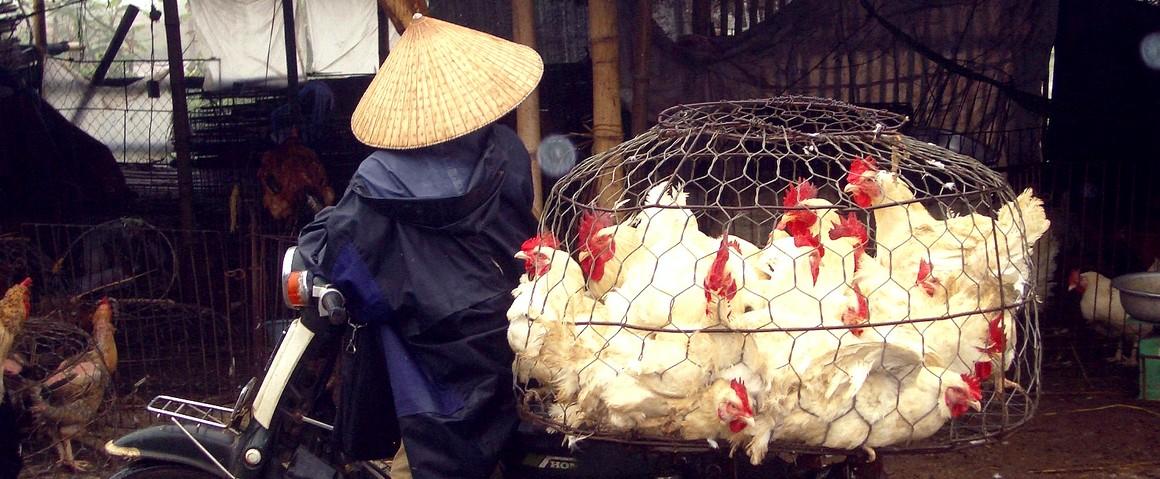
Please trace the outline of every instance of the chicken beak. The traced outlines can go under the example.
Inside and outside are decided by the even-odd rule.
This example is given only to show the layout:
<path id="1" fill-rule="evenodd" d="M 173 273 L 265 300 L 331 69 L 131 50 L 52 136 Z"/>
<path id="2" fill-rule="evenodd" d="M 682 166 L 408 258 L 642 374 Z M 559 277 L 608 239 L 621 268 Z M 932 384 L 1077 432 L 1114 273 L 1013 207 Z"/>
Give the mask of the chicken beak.
<path id="1" fill-rule="evenodd" d="M 971 400 L 968 404 L 970 408 L 978 412 L 978 411 L 982 411 L 982 405 L 980 401 L 976 400 Z"/>
<path id="2" fill-rule="evenodd" d="M 848 183 L 843 189 L 844 192 L 849 193 L 854 193 L 859 191 L 860 187 L 858 183 Z"/>
<path id="3" fill-rule="evenodd" d="M 1073 283 L 1068 285 L 1067 290 L 1068 292 L 1075 290 L 1075 289 L 1077 285 Z"/>
<path id="4" fill-rule="evenodd" d="M 529 255 L 524 251 L 520 251 L 516 253 L 515 252 L 514 258 L 522 260 L 526 260 L 529 259 Z"/>
<path id="5" fill-rule="evenodd" d="M 577 257 L 578 261 L 584 261 L 588 258 L 592 256 L 588 251 L 582 251 L 577 254 Z"/>
<path id="6" fill-rule="evenodd" d="M 785 213 L 780 219 L 775 229 L 784 230 L 786 226 L 790 221 L 794 221 L 799 220 L 803 212 L 799 210 L 793 210 Z"/>
<path id="7" fill-rule="evenodd" d="M 751 416 L 746 416 L 741 419 L 750 427 L 755 426 L 755 419 Z"/>

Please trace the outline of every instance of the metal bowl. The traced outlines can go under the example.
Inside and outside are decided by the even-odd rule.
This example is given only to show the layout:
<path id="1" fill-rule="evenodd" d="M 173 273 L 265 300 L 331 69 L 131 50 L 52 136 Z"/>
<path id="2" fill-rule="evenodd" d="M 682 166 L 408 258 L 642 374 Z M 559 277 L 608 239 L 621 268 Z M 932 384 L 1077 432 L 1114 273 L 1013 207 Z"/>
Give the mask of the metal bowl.
<path id="1" fill-rule="evenodd" d="M 1134 320 L 1160 323 L 1160 272 L 1146 272 L 1144 273 L 1136 273 L 1119 276 L 1112 280 L 1112 286 L 1120 291 L 1120 297 L 1123 308 Z"/>

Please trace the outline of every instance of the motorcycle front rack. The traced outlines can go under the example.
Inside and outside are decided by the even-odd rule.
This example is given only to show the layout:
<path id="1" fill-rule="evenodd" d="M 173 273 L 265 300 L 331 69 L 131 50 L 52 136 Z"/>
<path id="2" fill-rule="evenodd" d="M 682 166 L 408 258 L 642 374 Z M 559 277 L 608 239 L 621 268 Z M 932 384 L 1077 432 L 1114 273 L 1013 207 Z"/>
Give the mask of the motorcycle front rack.
<path id="1" fill-rule="evenodd" d="M 191 422 L 219 429 L 226 429 L 234 410 L 230 408 L 171 396 L 160 395 L 154 398 L 146 407 L 149 412 L 179 420 Z"/>

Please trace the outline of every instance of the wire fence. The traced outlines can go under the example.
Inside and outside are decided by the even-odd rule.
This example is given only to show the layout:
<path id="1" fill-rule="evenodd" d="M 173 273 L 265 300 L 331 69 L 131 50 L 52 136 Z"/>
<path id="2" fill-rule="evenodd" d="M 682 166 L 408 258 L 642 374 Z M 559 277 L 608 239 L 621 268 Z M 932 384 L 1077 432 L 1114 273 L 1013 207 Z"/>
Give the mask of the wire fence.
<path id="1" fill-rule="evenodd" d="M 168 62 L 164 60 L 113 60 L 105 79 L 96 86 L 90 81 L 100 62 L 51 58 L 44 65 L 42 93 L 45 99 L 73 123 L 109 147 L 120 163 L 166 163 L 172 154 L 172 99 L 168 79 Z M 189 59 L 186 64 L 200 69 L 216 69 L 221 67 L 217 60 Z"/>
<path id="2" fill-rule="evenodd" d="M 28 224 L 23 227 L 24 245 L 35 249 L 26 256 L 42 258 L 30 272 L 37 284 L 37 313 L 47 315 L 92 303 L 105 296 L 118 300 L 114 321 L 121 368 L 114 382 L 119 392 L 137 390 L 146 393 L 178 393 L 211 395 L 233 390 L 251 373 L 251 329 L 242 308 L 243 289 L 231 240 L 222 232 L 161 230 L 140 220 L 121 219 L 97 225 Z"/>

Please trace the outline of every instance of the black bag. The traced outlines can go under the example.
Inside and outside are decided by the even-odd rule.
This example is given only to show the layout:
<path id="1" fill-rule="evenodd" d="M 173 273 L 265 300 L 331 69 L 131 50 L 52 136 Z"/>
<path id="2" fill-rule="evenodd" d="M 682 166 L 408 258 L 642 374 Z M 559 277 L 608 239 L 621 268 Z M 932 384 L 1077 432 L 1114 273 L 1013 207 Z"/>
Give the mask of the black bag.
<path id="1" fill-rule="evenodd" d="M 378 459 L 391 457 L 397 449 L 400 435 L 389 376 L 376 328 L 389 326 L 367 325 L 353 330 L 347 346 L 342 354 L 340 403 L 338 407 L 335 428 L 335 436 L 342 451 L 350 458 L 356 460 Z"/>

